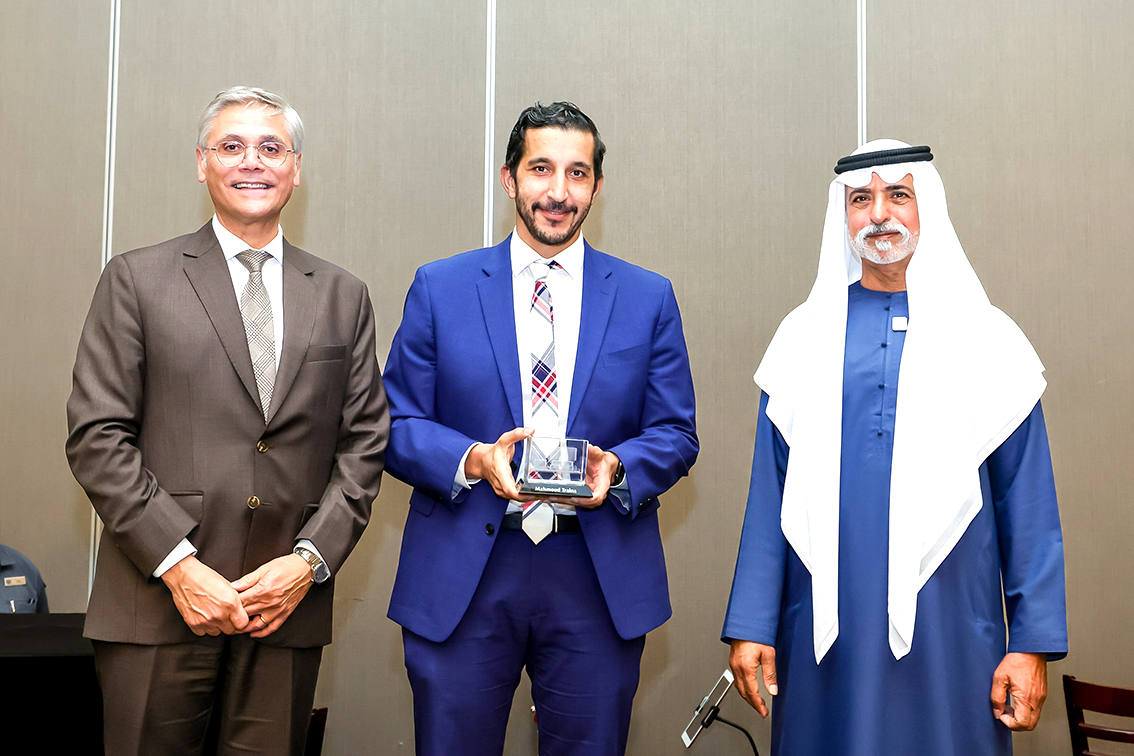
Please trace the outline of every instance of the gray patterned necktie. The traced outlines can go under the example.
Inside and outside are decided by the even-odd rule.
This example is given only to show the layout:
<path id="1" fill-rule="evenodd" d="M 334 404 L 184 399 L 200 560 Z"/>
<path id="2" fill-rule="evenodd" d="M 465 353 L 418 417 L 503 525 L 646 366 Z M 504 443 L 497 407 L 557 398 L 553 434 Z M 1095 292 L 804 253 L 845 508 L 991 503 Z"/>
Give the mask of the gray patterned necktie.
<path id="1" fill-rule="evenodd" d="M 274 329 L 271 303 L 262 279 L 262 267 L 271 255 L 265 251 L 248 249 L 235 256 L 249 271 L 249 278 L 240 300 L 240 309 L 246 333 L 263 414 L 266 421 L 270 407 L 276 370 Z"/>

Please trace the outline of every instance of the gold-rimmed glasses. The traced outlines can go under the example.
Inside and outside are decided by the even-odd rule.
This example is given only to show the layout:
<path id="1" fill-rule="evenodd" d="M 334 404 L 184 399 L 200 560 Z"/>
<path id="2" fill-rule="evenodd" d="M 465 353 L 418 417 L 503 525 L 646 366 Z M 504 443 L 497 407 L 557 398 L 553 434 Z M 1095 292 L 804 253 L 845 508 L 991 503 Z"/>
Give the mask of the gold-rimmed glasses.
<path id="1" fill-rule="evenodd" d="M 266 166 L 277 168 L 284 165 L 290 152 L 294 154 L 294 150 L 287 148 L 285 144 L 273 141 L 264 142 L 258 145 L 244 145 L 241 141 L 229 140 L 221 142 L 216 146 L 207 148 L 209 150 L 215 151 L 219 162 L 226 167 L 235 167 L 245 160 L 248 150 L 252 149 L 260 161 Z"/>

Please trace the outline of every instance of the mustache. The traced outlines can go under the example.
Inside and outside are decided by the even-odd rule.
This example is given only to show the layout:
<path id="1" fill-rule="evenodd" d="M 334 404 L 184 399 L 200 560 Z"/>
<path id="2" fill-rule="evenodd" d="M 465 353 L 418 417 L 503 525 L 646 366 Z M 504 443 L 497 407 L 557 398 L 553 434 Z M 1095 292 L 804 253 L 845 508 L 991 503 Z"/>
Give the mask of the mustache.
<path id="1" fill-rule="evenodd" d="M 546 212 L 560 213 L 569 212 L 576 212 L 577 208 L 565 201 L 546 200 L 541 202 L 536 202 L 532 204 L 532 210 L 542 210 Z"/>
<path id="2" fill-rule="evenodd" d="M 872 224 L 867 226 L 860 230 L 856 236 L 856 241 L 860 244 L 866 244 L 866 237 L 870 235 L 890 233 L 900 233 L 902 238 L 899 243 L 903 244 L 908 241 L 911 235 L 910 231 L 900 221 L 891 221 L 883 224 Z"/>

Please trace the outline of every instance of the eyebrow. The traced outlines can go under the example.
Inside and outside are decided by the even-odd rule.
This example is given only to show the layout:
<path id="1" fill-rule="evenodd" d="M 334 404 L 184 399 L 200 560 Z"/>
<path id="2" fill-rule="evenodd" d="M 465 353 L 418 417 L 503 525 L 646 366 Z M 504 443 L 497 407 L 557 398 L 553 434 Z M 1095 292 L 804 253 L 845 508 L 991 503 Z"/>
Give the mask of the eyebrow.
<path id="1" fill-rule="evenodd" d="M 902 184 L 892 184 L 884 187 L 883 191 L 889 192 L 892 191 L 905 191 L 912 194 L 913 190 L 912 187 Z M 868 187 L 858 187 L 850 189 L 848 197 L 853 197 L 859 194 L 871 194 L 874 192 Z"/>
<path id="2" fill-rule="evenodd" d="M 245 138 L 241 135 L 232 133 L 228 133 L 220 136 L 217 141 L 238 141 L 242 143 L 246 142 Z M 274 142 L 285 143 L 283 138 L 274 134 L 268 134 L 261 137 L 258 144 L 262 144 L 268 142 Z"/>
<path id="3" fill-rule="evenodd" d="M 525 161 L 525 165 L 532 166 L 542 164 L 554 164 L 550 157 L 542 156 L 534 156 Z M 580 168 L 589 171 L 593 171 L 593 166 L 588 161 L 576 161 L 571 163 L 567 164 L 568 168 L 573 169 Z"/>

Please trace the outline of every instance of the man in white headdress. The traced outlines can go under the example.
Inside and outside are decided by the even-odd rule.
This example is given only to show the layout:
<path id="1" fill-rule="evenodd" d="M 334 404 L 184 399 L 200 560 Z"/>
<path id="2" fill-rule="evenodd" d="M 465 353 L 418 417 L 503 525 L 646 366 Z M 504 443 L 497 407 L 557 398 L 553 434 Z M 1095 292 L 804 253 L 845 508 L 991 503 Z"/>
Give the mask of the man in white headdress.
<path id="1" fill-rule="evenodd" d="M 761 679 L 774 699 L 772 754 L 920 754 L 1009 754 L 1012 730 L 1034 729 L 1046 694 L 1046 664 L 1067 652 L 1062 538 L 1045 426 L 1039 400 L 1044 389 L 1043 366 L 1017 324 L 991 304 L 964 254 L 948 216 L 944 189 L 928 148 L 879 139 L 840 160 L 830 190 L 818 274 L 808 299 L 783 320 L 755 376 L 761 395 L 750 490 L 733 587 L 723 631 L 739 691 L 764 717 L 769 710 L 757 687 Z"/>

